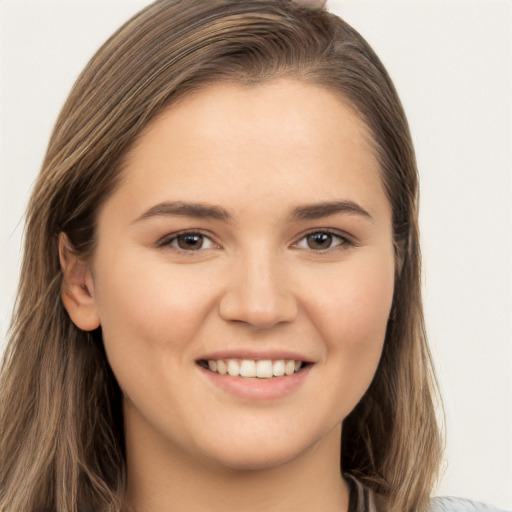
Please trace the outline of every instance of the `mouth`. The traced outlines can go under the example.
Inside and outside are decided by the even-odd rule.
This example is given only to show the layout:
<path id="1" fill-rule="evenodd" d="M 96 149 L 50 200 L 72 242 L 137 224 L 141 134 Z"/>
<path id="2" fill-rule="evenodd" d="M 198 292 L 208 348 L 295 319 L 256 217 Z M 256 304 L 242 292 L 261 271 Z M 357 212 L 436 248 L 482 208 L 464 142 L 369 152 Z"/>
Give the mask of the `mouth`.
<path id="1" fill-rule="evenodd" d="M 281 377 L 291 376 L 304 370 L 313 364 L 305 361 L 285 359 L 248 359 L 230 358 L 228 359 L 202 359 L 197 361 L 198 365 L 207 370 L 217 374 L 248 379 L 271 379 Z"/>

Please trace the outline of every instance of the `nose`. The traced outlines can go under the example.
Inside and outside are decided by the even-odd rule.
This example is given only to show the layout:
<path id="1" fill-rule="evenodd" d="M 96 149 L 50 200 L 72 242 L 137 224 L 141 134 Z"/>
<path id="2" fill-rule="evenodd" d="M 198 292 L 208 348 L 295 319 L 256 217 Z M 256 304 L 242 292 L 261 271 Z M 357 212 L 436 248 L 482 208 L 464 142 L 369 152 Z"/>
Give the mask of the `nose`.
<path id="1" fill-rule="evenodd" d="M 230 271 L 227 286 L 219 304 L 219 314 L 225 321 L 245 323 L 257 329 L 269 329 L 279 324 L 292 322 L 296 318 L 298 311 L 298 304 L 296 298 L 291 289 L 289 280 L 285 269 L 276 256 L 269 255 L 265 256 L 260 252 L 258 256 L 254 254 L 250 257 L 240 259 Z"/>

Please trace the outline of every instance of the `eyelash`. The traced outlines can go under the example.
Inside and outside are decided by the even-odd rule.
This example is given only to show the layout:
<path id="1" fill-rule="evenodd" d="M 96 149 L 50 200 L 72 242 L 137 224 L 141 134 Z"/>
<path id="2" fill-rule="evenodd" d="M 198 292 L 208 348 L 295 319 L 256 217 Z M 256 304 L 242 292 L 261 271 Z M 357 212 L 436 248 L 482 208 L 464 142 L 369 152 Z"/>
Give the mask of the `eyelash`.
<path id="1" fill-rule="evenodd" d="M 351 247 L 356 245 L 354 241 L 339 232 L 327 229 L 315 229 L 317 230 L 310 231 L 301 236 L 298 242 L 294 243 L 293 246 L 301 250 L 310 250 L 315 253 L 320 254 L 326 253 L 330 251 L 344 249 Z M 309 247 L 299 247 L 299 244 L 304 241 L 307 245 L 307 238 L 313 235 L 327 235 L 332 238 L 332 243 L 334 243 L 334 239 L 338 239 L 339 241 L 337 245 L 333 246 L 329 246 L 328 248 L 315 250 Z"/>
<path id="2" fill-rule="evenodd" d="M 331 251 L 354 246 L 357 245 L 351 239 L 335 231 L 327 229 L 317 229 L 304 234 L 291 246 L 300 250 L 309 250 L 318 254 L 322 254 Z M 173 233 L 162 238 L 156 243 L 157 248 L 165 248 L 169 247 L 179 253 L 190 255 L 200 252 L 207 249 L 220 248 L 220 245 L 214 242 L 210 236 L 200 231 L 195 231 L 185 230 L 175 233 Z M 320 249 L 316 250 L 309 247 L 298 247 L 303 242 L 307 244 L 308 238 L 313 235 L 327 235 L 331 238 L 331 242 L 334 243 L 334 239 L 338 239 L 338 244 L 333 247 L 331 246 L 324 249 Z M 184 249 L 176 245 L 181 236 L 198 237 L 202 237 L 203 243 L 199 249 Z M 210 247 L 203 247 L 205 240 L 209 241 Z"/>
<path id="3" fill-rule="evenodd" d="M 186 236 L 195 237 L 193 236 L 198 236 L 203 238 L 203 244 L 205 239 L 211 243 L 212 247 L 208 247 L 207 249 L 214 248 L 219 248 L 220 246 L 213 241 L 211 237 L 200 231 L 189 230 L 185 230 L 179 232 L 170 234 L 165 236 L 159 240 L 156 244 L 157 248 L 167 248 L 169 247 L 179 253 L 191 255 L 192 254 L 202 252 L 200 251 L 205 249 L 202 247 L 196 250 L 190 249 L 184 249 L 177 246 L 178 241 L 179 237 Z"/>

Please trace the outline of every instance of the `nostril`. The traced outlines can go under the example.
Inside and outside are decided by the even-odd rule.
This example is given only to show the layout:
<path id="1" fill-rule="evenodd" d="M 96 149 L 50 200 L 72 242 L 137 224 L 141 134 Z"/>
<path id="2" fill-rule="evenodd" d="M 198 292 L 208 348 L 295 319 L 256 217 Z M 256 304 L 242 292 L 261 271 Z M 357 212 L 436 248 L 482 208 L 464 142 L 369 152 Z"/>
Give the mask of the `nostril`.
<path id="1" fill-rule="evenodd" d="M 263 304 L 258 301 L 252 301 L 247 298 L 238 298 L 234 296 L 224 298 L 220 305 L 219 311 L 220 315 L 224 320 L 232 322 L 238 322 L 248 324 L 255 328 L 263 329 L 267 329 L 279 324 L 292 322 L 296 315 L 297 309 L 292 298 L 288 299 L 281 299 Z"/>

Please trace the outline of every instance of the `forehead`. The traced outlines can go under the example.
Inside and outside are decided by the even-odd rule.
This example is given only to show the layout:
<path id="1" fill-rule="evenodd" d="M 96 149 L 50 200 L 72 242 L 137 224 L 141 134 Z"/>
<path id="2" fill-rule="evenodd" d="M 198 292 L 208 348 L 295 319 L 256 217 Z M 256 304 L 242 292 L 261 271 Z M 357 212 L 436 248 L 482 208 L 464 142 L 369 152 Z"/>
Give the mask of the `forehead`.
<path id="1" fill-rule="evenodd" d="M 165 124 L 181 124 L 181 129 L 187 129 L 189 136 L 197 135 L 204 143 L 214 134 L 223 135 L 219 131 L 222 121 L 228 118 L 231 124 L 238 121 L 239 138 L 250 136 L 256 132 L 259 140 L 262 141 L 262 129 L 277 145 L 292 129 L 297 136 L 300 130 L 317 130 L 319 123 L 326 129 L 330 128 L 334 136 L 341 134 L 340 129 L 344 128 L 344 134 L 351 132 L 367 142 L 367 151 L 373 152 L 373 138 L 366 124 L 348 99 L 343 96 L 341 92 L 296 78 L 292 77 L 264 80 L 251 85 L 235 81 L 222 80 L 211 83 L 182 95 L 148 124 L 130 148 L 132 153 Z M 309 137 L 307 141 L 314 142 L 316 137 Z M 197 123 L 199 117 L 201 122 Z"/>
<path id="2" fill-rule="evenodd" d="M 174 104 L 156 118 L 144 131 L 130 151 L 123 172 L 124 187 L 132 187 L 134 205 L 147 192 L 155 200 L 184 199 L 180 197 L 163 197 L 195 194 L 193 199 L 218 202 L 236 194 L 245 194 L 244 199 L 267 199 L 273 195 L 281 201 L 295 198 L 302 202 L 306 196 L 321 196 L 322 200 L 338 200 L 340 194 L 378 196 L 383 194 L 379 169 L 367 127 L 351 106 L 330 90 L 293 79 L 280 79 L 249 87 L 230 82 L 211 84 Z"/>

